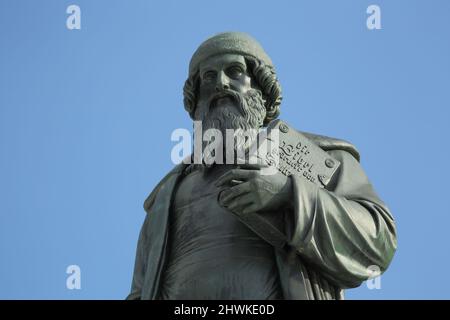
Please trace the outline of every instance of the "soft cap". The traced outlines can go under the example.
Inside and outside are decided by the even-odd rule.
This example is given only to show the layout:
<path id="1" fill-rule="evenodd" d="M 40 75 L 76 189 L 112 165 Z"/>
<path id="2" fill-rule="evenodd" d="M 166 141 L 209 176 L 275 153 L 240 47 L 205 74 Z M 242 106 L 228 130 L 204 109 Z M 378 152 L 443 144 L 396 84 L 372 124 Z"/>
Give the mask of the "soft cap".
<path id="1" fill-rule="evenodd" d="M 247 34 L 242 32 L 226 32 L 224 33 L 220 33 L 209 38 L 203 42 L 192 56 L 189 66 L 189 75 L 191 75 L 197 71 L 199 66 L 200 62 L 210 57 L 220 54 L 224 54 L 228 53 L 232 54 L 249 55 L 263 61 L 267 65 L 274 67 L 271 60 L 262 47 L 254 38 Z"/>

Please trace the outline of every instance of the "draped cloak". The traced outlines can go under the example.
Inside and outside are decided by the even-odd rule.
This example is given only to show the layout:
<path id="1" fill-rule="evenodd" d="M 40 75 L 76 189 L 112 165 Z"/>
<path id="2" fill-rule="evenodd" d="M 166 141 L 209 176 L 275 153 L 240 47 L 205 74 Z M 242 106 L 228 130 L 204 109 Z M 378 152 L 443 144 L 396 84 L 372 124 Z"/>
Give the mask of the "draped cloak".
<path id="1" fill-rule="evenodd" d="M 382 274 L 389 266 L 397 246 L 395 222 L 388 208 L 377 195 L 359 163 L 359 153 L 353 145 L 345 141 L 303 132 L 310 140 L 342 163 L 326 188 L 321 188 L 300 177 L 292 176 L 293 186 L 292 210 L 288 212 L 274 212 L 285 216 L 283 232 L 287 239 L 287 244 L 282 248 L 273 247 L 281 288 L 285 300 L 316 300 L 343 299 L 343 289 L 356 287 L 373 275 L 374 265 Z M 157 299 L 167 258 L 169 223 L 169 217 L 176 187 L 182 178 L 187 164 L 179 164 L 162 179 L 144 202 L 146 216 L 139 235 L 131 291 L 126 299 Z"/>

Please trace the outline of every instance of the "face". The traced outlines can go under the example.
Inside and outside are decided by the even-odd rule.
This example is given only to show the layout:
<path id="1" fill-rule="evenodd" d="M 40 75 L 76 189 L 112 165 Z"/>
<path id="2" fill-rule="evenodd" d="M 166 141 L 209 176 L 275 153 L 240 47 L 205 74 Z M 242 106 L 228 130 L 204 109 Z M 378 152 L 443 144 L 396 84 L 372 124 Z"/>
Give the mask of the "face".
<path id="1" fill-rule="evenodd" d="M 214 56 L 202 62 L 199 69 L 200 82 L 198 99 L 198 107 L 196 110 L 200 118 L 206 113 L 215 111 L 211 109 L 219 109 L 226 108 L 230 112 L 239 113 L 237 102 L 230 93 L 230 91 L 236 94 L 245 95 L 249 90 L 254 89 L 252 86 L 252 80 L 249 75 L 244 57 L 240 55 L 230 54 L 223 54 L 225 55 Z"/>
<path id="2" fill-rule="evenodd" d="M 204 129 L 215 128 L 224 131 L 224 129 L 240 129 L 259 128 L 262 124 L 265 114 L 264 102 L 261 92 L 251 77 L 251 71 L 246 64 L 246 60 L 242 55 L 230 54 L 225 54 L 214 56 L 200 63 L 199 70 L 200 83 L 199 85 L 198 100 L 195 115 L 196 119 L 204 122 Z"/>
<path id="3" fill-rule="evenodd" d="M 198 100 L 195 113 L 196 120 L 202 121 L 203 132 L 209 129 L 217 129 L 221 131 L 225 140 L 227 128 L 235 130 L 235 137 L 240 138 L 236 140 L 235 149 L 241 148 L 246 149 L 252 144 L 256 136 L 252 135 L 248 136 L 249 129 L 257 129 L 261 127 L 266 114 L 264 103 L 261 92 L 253 83 L 251 75 L 251 70 L 249 70 L 244 57 L 240 55 L 230 54 L 226 54 L 212 57 L 200 64 L 199 72 L 200 80 L 198 96 Z"/>

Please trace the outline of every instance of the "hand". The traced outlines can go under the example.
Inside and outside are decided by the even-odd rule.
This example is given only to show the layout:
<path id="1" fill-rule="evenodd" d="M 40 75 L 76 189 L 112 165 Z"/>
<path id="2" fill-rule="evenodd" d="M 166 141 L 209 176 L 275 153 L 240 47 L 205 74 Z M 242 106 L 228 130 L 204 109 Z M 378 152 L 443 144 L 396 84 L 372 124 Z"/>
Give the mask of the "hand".
<path id="1" fill-rule="evenodd" d="M 273 174 L 268 175 L 263 172 L 266 167 L 259 165 L 245 165 L 227 172 L 217 179 L 215 185 L 218 187 L 226 185 L 230 185 L 230 187 L 222 191 L 219 195 L 219 204 L 238 214 L 243 214 L 261 211 L 266 211 L 276 209 L 288 205 L 292 196 L 292 183 L 291 178 L 284 175 L 277 171 Z"/>

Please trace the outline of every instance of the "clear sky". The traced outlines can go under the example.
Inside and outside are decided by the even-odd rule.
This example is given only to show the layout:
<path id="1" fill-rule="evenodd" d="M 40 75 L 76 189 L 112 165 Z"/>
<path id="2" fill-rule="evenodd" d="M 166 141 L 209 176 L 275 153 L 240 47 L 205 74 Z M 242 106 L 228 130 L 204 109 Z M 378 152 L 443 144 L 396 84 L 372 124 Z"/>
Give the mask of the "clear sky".
<path id="1" fill-rule="evenodd" d="M 390 207 L 396 219 L 399 239 L 398 250 L 389 269 L 381 278 L 381 289 L 369 290 L 365 284 L 346 293 L 347 299 L 371 299 L 450 298 L 448 271 L 450 267 L 450 226 L 449 191 L 450 171 L 446 166 L 450 158 L 448 145 L 450 112 L 450 1 L 354 1 L 348 0 L 312 1 L 136 1 L 95 0 L 51 1 L 0 0 L 0 298 L 65 299 L 123 299 L 129 292 L 137 238 L 144 216 L 143 201 L 155 185 L 173 166 L 169 155 L 174 144 L 169 137 L 175 128 L 191 128 L 191 122 L 182 105 L 182 90 L 190 57 L 198 45 L 208 36 L 223 31 L 246 31 L 259 40 L 274 61 L 283 90 L 282 118 L 298 129 L 349 140 L 359 148 L 362 156 L 361 163 L 380 196 Z M 66 267 L 74 264 L 81 267 L 81 290 L 67 290 L 66 285 Z M 81 7 L 81 30 L 68 30 L 66 9 L 71 3 Z M 373 3 L 381 8 L 381 30 L 368 30 L 366 9 Z"/>

